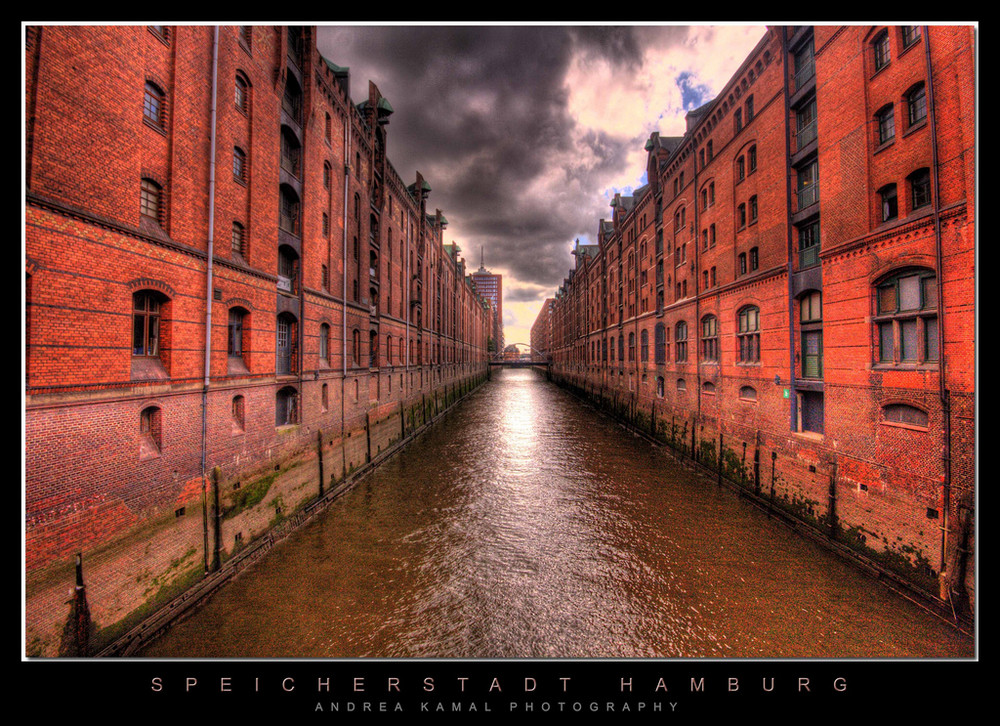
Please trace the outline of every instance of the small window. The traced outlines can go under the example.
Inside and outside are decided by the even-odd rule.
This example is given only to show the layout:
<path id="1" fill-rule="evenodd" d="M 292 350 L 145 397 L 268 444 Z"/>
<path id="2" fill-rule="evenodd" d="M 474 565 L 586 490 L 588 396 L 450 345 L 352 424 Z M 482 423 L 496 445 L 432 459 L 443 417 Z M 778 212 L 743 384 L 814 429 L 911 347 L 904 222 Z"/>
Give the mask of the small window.
<path id="1" fill-rule="evenodd" d="M 676 387 L 678 391 L 686 391 L 686 382 L 684 378 L 679 378 L 676 382 Z"/>
<path id="2" fill-rule="evenodd" d="M 716 362 L 718 359 L 718 320 L 715 316 L 709 315 L 702 319 L 702 336 L 701 343 L 703 360 L 707 362 Z"/>
<path id="3" fill-rule="evenodd" d="M 329 397 L 328 384 L 324 383 L 322 386 L 321 395 L 321 408 L 323 412 L 328 411 L 329 407 Z"/>
<path id="4" fill-rule="evenodd" d="M 740 400 L 747 401 L 755 402 L 757 399 L 757 390 L 750 386 L 744 386 L 740 388 L 739 395 Z"/>
<path id="5" fill-rule="evenodd" d="M 148 81 L 145 85 L 143 113 L 145 121 L 156 128 L 161 130 L 165 127 L 164 110 L 164 104 L 165 96 L 158 86 Z"/>
<path id="6" fill-rule="evenodd" d="M 915 407 L 904 404 L 891 404 L 883 407 L 882 411 L 883 417 L 883 422 L 923 428 L 927 428 L 929 418 L 927 412 Z"/>
<path id="7" fill-rule="evenodd" d="M 327 364 L 329 363 L 329 347 L 330 327 L 327 323 L 320 324 L 319 341 L 319 357 L 322 363 Z"/>
<path id="8" fill-rule="evenodd" d="M 714 395 L 716 391 L 715 384 L 710 381 L 705 381 L 702 385 L 702 392 L 706 394 Z"/>
<path id="9" fill-rule="evenodd" d="M 745 159 L 743 156 L 739 156 L 737 163 L 737 174 L 738 180 L 743 180 L 745 177 Z"/>
<path id="10" fill-rule="evenodd" d="M 231 358 L 241 358 L 244 353 L 244 327 L 246 315 L 246 311 L 241 308 L 233 308 L 229 311 L 227 355 Z"/>
<path id="11" fill-rule="evenodd" d="M 751 146 L 747 153 L 747 157 L 748 173 L 752 173 L 756 170 L 757 166 L 757 153 L 756 146 Z"/>
<path id="12" fill-rule="evenodd" d="M 740 363 L 755 363 L 760 361 L 760 343 L 759 310 L 756 306 L 749 306 L 741 310 L 738 317 L 738 354 Z"/>
<path id="13" fill-rule="evenodd" d="M 252 26 L 240 26 L 240 41 L 245 48 L 249 51 L 252 47 Z"/>
<path id="14" fill-rule="evenodd" d="M 745 104 L 746 110 L 746 121 L 749 125 L 754 116 L 754 99 L 753 95 L 749 95 L 746 100 Z"/>
<path id="15" fill-rule="evenodd" d="M 759 266 L 759 251 L 757 247 L 752 247 L 749 252 L 750 268 L 751 272 L 757 270 Z"/>
<path id="16" fill-rule="evenodd" d="M 738 228 L 742 229 L 746 227 L 747 221 L 747 215 L 746 204 L 740 204 L 738 207 Z"/>
<path id="17" fill-rule="evenodd" d="M 757 220 L 758 216 L 758 211 L 757 196 L 755 195 L 750 197 L 749 202 L 749 222 L 754 224 Z"/>

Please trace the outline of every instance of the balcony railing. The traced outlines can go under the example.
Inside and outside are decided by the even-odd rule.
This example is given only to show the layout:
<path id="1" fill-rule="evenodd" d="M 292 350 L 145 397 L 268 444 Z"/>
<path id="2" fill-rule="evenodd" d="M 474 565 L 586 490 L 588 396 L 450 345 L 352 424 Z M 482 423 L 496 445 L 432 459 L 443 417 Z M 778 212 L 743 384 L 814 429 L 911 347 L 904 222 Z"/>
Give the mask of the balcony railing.
<path id="1" fill-rule="evenodd" d="M 294 289 L 293 282 L 291 278 L 279 275 L 277 281 L 277 289 L 285 292 L 292 293 Z"/>
<path id="2" fill-rule="evenodd" d="M 797 150 L 801 150 L 807 145 L 817 138 L 817 121 L 814 119 L 797 130 L 796 134 Z"/>
<path id="3" fill-rule="evenodd" d="M 812 57 L 802 61 L 801 67 L 795 73 L 794 78 L 796 91 L 802 88 L 813 78 L 815 69 L 814 64 L 814 60 Z"/>
<path id="4" fill-rule="evenodd" d="M 818 184 L 812 183 L 807 186 L 802 187 L 797 190 L 798 208 L 800 210 L 804 209 L 818 201 Z"/>
<path id="5" fill-rule="evenodd" d="M 799 269 L 804 269 L 815 266 L 819 264 L 819 258 L 820 244 L 814 244 L 810 246 L 799 250 Z"/>

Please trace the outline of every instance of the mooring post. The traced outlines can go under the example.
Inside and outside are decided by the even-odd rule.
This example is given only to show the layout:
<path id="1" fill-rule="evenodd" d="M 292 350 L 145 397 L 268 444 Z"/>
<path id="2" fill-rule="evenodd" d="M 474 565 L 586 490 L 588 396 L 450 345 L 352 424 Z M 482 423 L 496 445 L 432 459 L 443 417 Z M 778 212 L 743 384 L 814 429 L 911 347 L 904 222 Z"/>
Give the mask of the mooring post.
<path id="1" fill-rule="evenodd" d="M 760 435 L 758 430 L 755 435 L 754 466 L 754 483 L 755 491 L 759 496 L 760 490 L 760 454 L 759 443 Z"/>
<path id="2" fill-rule="evenodd" d="M 722 484 L 723 454 L 723 445 L 724 447 L 723 432 L 720 423 L 718 456 L 717 465 L 717 484 L 720 488 Z"/>
<path id="3" fill-rule="evenodd" d="M 214 511 L 213 516 L 213 535 L 214 539 L 213 548 L 213 555 L 211 569 L 213 572 L 218 570 L 221 564 L 221 518 L 220 489 L 221 471 L 219 467 L 215 466 L 212 470 L 213 506 Z"/>
<path id="4" fill-rule="evenodd" d="M 317 430 L 317 445 L 318 467 L 319 480 L 318 495 L 319 498 L 323 497 L 324 481 L 323 446 L 323 430 Z"/>
<path id="5" fill-rule="evenodd" d="M 367 445 L 367 462 L 371 462 L 372 458 L 371 449 L 370 417 L 370 412 L 366 410 L 365 419 L 366 445 Z"/>
<path id="6" fill-rule="evenodd" d="M 89 655 L 89 633 L 90 627 L 89 610 L 86 597 L 86 589 L 84 583 L 82 569 L 82 553 L 77 553 L 75 559 L 76 583 L 74 594 L 74 626 L 77 655 L 85 657 Z"/>

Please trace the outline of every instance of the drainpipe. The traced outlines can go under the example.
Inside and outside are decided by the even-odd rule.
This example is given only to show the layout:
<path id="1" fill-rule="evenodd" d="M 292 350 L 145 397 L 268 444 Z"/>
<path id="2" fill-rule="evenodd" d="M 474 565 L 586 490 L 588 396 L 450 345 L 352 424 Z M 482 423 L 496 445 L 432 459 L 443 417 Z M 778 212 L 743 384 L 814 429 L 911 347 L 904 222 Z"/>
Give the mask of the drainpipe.
<path id="1" fill-rule="evenodd" d="M 944 422 L 944 443 L 942 489 L 942 521 L 940 570 L 941 574 L 940 593 L 941 599 L 950 599 L 951 572 L 947 572 L 947 548 L 951 501 L 951 423 L 950 398 L 946 383 L 945 369 L 943 282 L 943 262 L 940 214 L 940 194 L 939 163 L 935 116 L 934 92 L 929 27 L 923 25 L 922 32 L 924 37 L 927 78 L 927 94 L 928 112 L 931 141 L 933 178 L 934 182 L 933 209 L 935 237 L 938 331 L 939 394 Z"/>
<path id="2" fill-rule="evenodd" d="M 348 247 L 348 209 L 350 170 L 350 154 L 352 119 L 350 98 L 348 98 L 345 114 L 346 118 L 344 136 L 345 140 L 344 169 L 343 216 L 342 235 L 343 260 L 342 275 L 342 381 L 341 404 L 342 409 L 341 426 L 342 473 L 346 477 L 346 445 L 345 441 L 346 427 L 346 388 L 347 366 L 347 279 Z"/>
<path id="3" fill-rule="evenodd" d="M 203 513 L 203 555 L 205 572 L 209 572 L 208 517 L 207 488 L 206 482 L 207 468 L 207 397 L 210 381 L 212 318 L 212 298 L 214 243 L 214 231 L 216 147 L 218 66 L 219 27 L 215 25 L 213 32 L 210 141 L 209 159 L 207 267 L 204 372 L 201 407 L 202 428 L 201 443 L 201 482 Z"/>
<path id="4" fill-rule="evenodd" d="M 788 312 L 789 352 L 789 419 L 791 432 L 798 430 L 797 409 L 797 398 L 795 392 L 795 310 L 793 284 L 794 256 L 791 214 L 791 172 L 786 170 L 786 208 Z M 786 151 L 786 169 L 787 169 L 791 144 L 791 134 L 789 117 L 790 109 L 790 96 L 788 86 L 788 70 L 787 65 L 788 51 L 787 28 L 782 28 L 782 53 L 785 123 Z"/>

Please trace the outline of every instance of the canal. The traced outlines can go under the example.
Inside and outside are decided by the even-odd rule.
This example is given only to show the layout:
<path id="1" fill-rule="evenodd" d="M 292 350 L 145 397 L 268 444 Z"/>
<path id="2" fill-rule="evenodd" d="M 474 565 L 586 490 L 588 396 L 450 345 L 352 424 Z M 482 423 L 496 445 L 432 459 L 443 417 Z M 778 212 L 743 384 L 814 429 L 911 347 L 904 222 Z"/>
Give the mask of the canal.
<path id="1" fill-rule="evenodd" d="M 318 517 L 275 548 L 259 565 L 239 576 L 189 618 L 177 624 L 141 654 L 150 657 L 479 658 L 661 658 L 684 657 L 795 658 L 974 657 L 974 640 L 708 479 L 681 465 L 667 452 L 631 434 L 528 368 L 500 371 L 402 453 L 378 468 Z"/>

